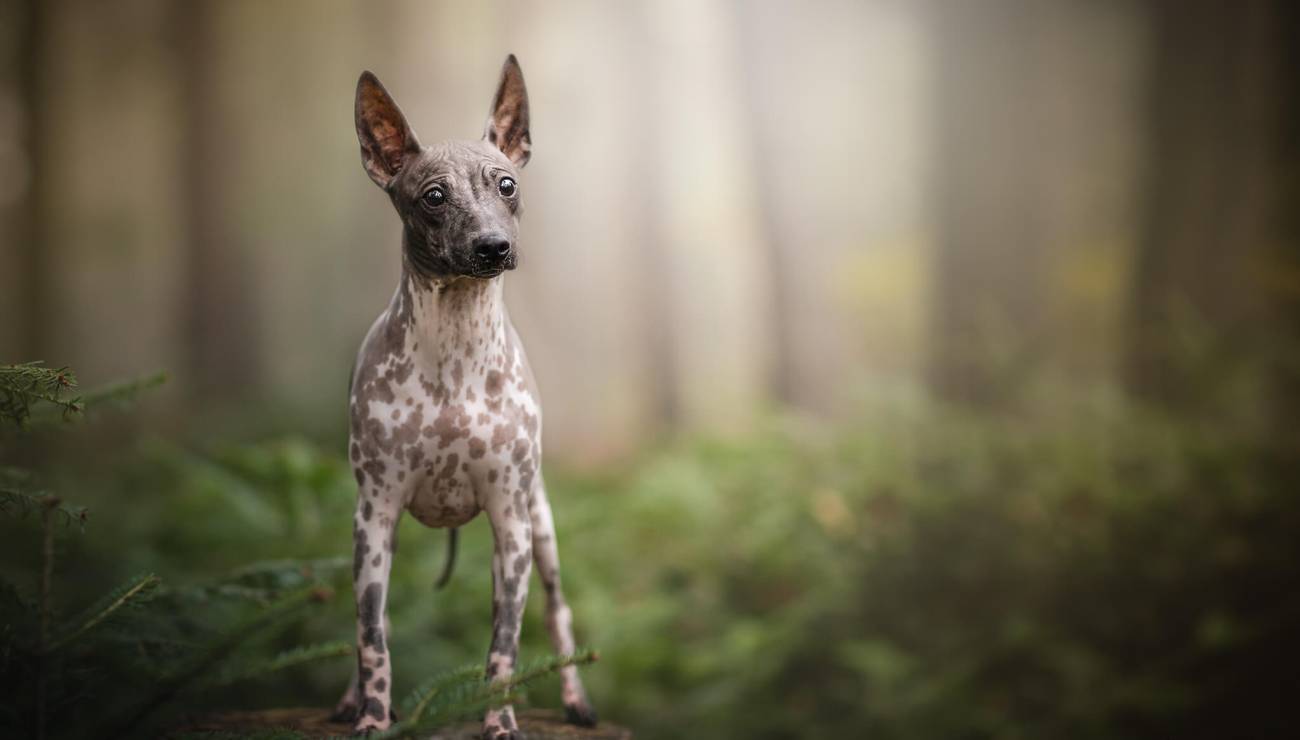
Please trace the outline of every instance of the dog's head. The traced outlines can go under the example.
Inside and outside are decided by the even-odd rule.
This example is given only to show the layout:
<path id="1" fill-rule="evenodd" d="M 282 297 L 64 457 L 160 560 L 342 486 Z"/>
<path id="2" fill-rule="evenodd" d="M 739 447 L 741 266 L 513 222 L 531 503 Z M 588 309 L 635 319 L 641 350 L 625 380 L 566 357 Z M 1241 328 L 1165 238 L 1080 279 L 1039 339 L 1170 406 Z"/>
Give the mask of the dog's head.
<path id="1" fill-rule="evenodd" d="M 368 71 L 361 75 L 356 92 L 355 119 L 364 167 L 373 181 L 388 193 L 404 225 L 404 257 L 409 267 L 425 277 L 465 276 L 490 279 L 518 265 L 517 238 L 520 195 L 518 172 L 530 158 L 529 114 L 526 89 L 518 61 L 511 54 L 505 62 L 481 141 L 449 141 L 423 148 L 394 101 L 376 77 Z"/>

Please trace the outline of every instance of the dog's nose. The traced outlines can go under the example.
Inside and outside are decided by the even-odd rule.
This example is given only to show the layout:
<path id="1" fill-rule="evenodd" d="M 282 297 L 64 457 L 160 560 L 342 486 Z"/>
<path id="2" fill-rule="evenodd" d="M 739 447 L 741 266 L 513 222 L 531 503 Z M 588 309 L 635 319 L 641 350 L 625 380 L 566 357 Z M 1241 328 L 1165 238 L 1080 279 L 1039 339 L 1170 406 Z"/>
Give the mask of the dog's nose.
<path id="1" fill-rule="evenodd" d="M 503 259 L 509 254 L 511 246 L 509 241 L 498 236 L 488 236 L 475 239 L 473 245 L 475 255 L 481 260 L 488 262 L 495 262 Z"/>

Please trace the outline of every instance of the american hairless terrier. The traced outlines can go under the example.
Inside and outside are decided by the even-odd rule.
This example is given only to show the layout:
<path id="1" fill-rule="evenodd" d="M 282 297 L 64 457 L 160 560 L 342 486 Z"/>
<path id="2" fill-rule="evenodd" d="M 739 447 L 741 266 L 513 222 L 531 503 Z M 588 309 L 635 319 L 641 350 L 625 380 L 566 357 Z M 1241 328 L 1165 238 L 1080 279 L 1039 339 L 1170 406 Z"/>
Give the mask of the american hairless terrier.
<path id="1" fill-rule="evenodd" d="M 503 302 L 502 274 L 518 264 L 519 171 L 531 157 L 528 101 L 521 69 L 512 54 L 505 62 L 482 139 L 422 146 L 387 91 L 370 71 L 361 75 L 356 92 L 355 121 L 365 171 L 389 196 L 403 224 L 401 279 L 392 300 L 370 329 L 360 349 L 350 388 L 350 460 L 359 486 L 354 528 L 354 580 L 357 611 L 358 670 L 336 713 L 354 720 L 356 732 L 383 730 L 392 724 L 392 660 L 387 647 L 385 608 L 398 521 L 404 509 L 429 527 L 457 528 L 486 511 L 494 537 L 492 633 L 486 668 L 488 681 L 502 681 L 513 674 L 531 567 L 535 563 L 546 594 L 546 619 L 555 651 L 563 656 L 574 653 L 571 612 L 561 592 L 556 537 L 541 474 L 541 410 L 533 376 Z M 562 672 L 564 706 L 571 722 L 590 726 L 597 721 L 574 666 Z M 485 738 L 517 738 L 518 731 L 511 706 L 488 710 L 482 730 Z"/>

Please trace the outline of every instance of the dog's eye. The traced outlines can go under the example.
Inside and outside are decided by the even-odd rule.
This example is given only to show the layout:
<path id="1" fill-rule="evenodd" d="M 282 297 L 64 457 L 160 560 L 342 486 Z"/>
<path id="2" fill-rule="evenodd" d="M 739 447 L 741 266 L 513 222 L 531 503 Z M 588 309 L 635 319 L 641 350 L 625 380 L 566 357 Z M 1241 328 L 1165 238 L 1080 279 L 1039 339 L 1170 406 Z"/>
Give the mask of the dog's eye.
<path id="1" fill-rule="evenodd" d="M 423 194 L 422 199 L 427 206 L 432 207 L 436 207 L 442 205 L 445 201 L 446 197 L 444 192 L 439 188 L 434 187 L 427 191 Z"/>
<path id="2" fill-rule="evenodd" d="M 502 196 L 509 197 L 513 196 L 517 190 L 517 186 L 514 180 L 509 177 L 503 177 L 498 184 L 498 189 Z"/>

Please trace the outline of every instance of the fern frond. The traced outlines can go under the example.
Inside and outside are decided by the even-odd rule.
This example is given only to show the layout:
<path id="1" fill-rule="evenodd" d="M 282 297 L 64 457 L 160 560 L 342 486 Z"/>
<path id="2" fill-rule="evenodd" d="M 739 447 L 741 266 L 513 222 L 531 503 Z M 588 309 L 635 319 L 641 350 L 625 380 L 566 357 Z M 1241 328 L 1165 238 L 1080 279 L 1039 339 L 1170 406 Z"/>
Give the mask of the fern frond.
<path id="1" fill-rule="evenodd" d="M 353 654 L 352 644 L 341 642 L 330 642 L 321 644 L 304 646 L 285 651 L 267 660 L 256 661 L 246 665 L 234 666 L 227 670 L 221 671 L 216 677 L 199 681 L 195 685 L 206 688 L 226 686 L 313 661 L 328 658 L 341 657 Z"/>
<path id="2" fill-rule="evenodd" d="M 141 606 L 156 594 L 162 580 L 154 574 L 143 574 L 133 578 L 111 591 L 73 620 L 62 636 L 55 639 L 50 646 L 49 651 L 58 650 L 90 631 L 124 608 Z"/>

